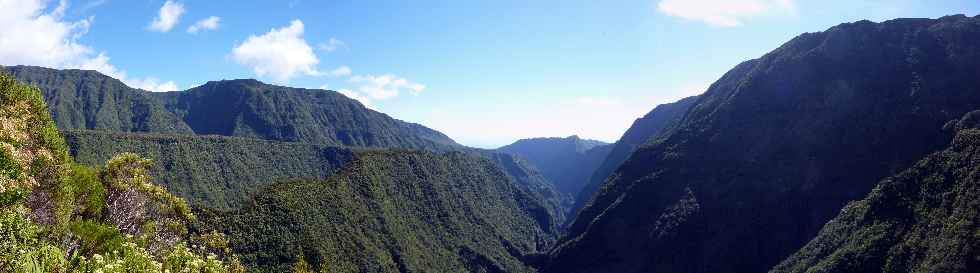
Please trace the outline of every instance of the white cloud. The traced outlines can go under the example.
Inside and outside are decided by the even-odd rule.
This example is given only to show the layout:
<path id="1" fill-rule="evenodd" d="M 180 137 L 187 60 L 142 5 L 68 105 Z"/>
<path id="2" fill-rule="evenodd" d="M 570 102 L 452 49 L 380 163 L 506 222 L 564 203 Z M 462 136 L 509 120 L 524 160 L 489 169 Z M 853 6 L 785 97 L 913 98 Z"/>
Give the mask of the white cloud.
<path id="1" fill-rule="evenodd" d="M 164 82 L 159 80 L 155 78 L 150 77 L 145 79 L 133 79 L 128 83 L 130 86 L 150 91 L 158 92 L 171 91 L 175 91 L 179 89 L 173 81 L 168 81 Z"/>
<path id="2" fill-rule="evenodd" d="M 182 4 L 168 0 L 164 4 L 160 9 L 157 17 L 153 19 L 149 27 L 152 30 L 162 32 L 168 32 L 175 26 L 185 11 L 184 7 Z"/>
<path id="3" fill-rule="evenodd" d="M 233 59 L 243 65 L 251 67 L 255 73 L 261 77 L 268 75 L 280 82 L 285 82 L 299 74 L 315 76 L 323 75 L 314 67 L 320 62 L 307 42 L 301 37 L 304 31 L 304 26 L 301 20 L 293 20 L 289 25 L 279 29 L 273 29 L 262 35 L 258 36 L 252 35 L 244 42 L 233 49 L 232 54 Z"/>
<path id="4" fill-rule="evenodd" d="M 661 0 L 657 6 L 660 11 L 666 14 L 690 20 L 701 21 L 713 26 L 722 27 L 733 27 L 742 25 L 743 21 L 751 17 L 769 14 L 787 13 L 791 14 L 795 13 L 795 0 Z"/>
<path id="5" fill-rule="evenodd" d="M 321 85 L 316 89 L 329 90 L 329 85 L 325 84 Z"/>
<path id="6" fill-rule="evenodd" d="M 324 50 L 328 52 L 332 52 L 339 48 L 347 48 L 346 43 L 343 41 L 339 40 L 335 38 L 331 38 L 327 41 L 329 42 L 319 44 L 318 47 L 319 49 Z"/>
<path id="7" fill-rule="evenodd" d="M 118 69 L 109 63 L 109 57 L 103 52 L 97 52 L 89 46 L 82 44 L 78 41 L 88 30 L 93 21 L 92 18 L 72 22 L 62 20 L 68 3 L 63 0 L 49 13 L 45 13 L 47 0 L 0 0 L 0 65 L 33 65 L 54 68 L 69 68 L 95 70 L 120 80 L 131 86 L 152 91 L 169 91 L 178 90 L 173 81 L 162 81 L 150 78 L 146 79 L 134 79 L 127 77 L 126 72 Z"/>
<path id="8" fill-rule="evenodd" d="M 342 66 L 337 68 L 326 73 L 329 76 L 339 77 L 342 76 L 349 76 L 352 74 L 352 70 L 347 66 Z"/>
<path id="9" fill-rule="evenodd" d="M 380 76 L 366 75 L 360 76 L 354 76 L 349 79 L 351 83 L 360 84 L 359 92 L 368 96 L 373 99 L 387 99 L 392 98 L 398 95 L 402 89 L 406 89 L 414 95 L 418 94 L 426 88 L 424 85 L 412 82 L 404 78 L 391 74 L 385 74 Z"/>
<path id="10" fill-rule="evenodd" d="M 215 16 L 211 16 L 204 19 L 202 19 L 196 22 L 191 26 L 187 30 L 188 33 L 197 33 L 200 31 L 210 30 L 214 30 L 218 28 L 220 23 L 220 17 Z"/>
<path id="11" fill-rule="evenodd" d="M 350 98 L 358 101 L 366 107 L 373 110 L 378 110 L 373 103 L 371 98 L 362 95 L 349 89 L 341 89 L 336 91 Z M 325 87 L 320 89 L 326 89 Z"/>

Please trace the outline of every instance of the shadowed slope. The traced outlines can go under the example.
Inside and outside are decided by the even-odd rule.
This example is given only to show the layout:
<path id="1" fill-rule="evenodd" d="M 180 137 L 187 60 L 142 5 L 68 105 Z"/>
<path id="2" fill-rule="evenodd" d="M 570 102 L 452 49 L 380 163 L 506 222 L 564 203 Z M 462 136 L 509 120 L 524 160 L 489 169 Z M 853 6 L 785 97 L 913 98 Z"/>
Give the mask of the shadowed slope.
<path id="1" fill-rule="evenodd" d="M 553 252 L 549 272 L 765 272 L 811 239 L 848 202 L 865 196 L 879 180 L 907 168 L 918 159 L 945 146 L 953 136 L 941 129 L 944 124 L 980 106 L 980 18 L 952 16 L 939 19 L 899 19 L 878 24 L 865 21 L 839 25 L 824 32 L 803 34 L 761 58 L 740 64 L 712 85 L 670 133 L 639 149 L 616 171 L 570 227 L 570 238 Z"/>

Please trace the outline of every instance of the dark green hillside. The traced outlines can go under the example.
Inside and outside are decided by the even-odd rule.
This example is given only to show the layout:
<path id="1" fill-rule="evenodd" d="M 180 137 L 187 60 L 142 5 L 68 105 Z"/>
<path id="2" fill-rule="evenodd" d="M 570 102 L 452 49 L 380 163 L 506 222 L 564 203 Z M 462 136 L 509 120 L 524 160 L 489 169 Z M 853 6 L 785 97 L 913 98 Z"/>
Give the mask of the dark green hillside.
<path id="1" fill-rule="evenodd" d="M 566 222 L 568 217 L 567 210 L 571 204 L 571 200 L 568 196 L 563 194 L 555 187 L 554 183 L 546 178 L 533 166 L 524 159 L 514 155 L 505 153 L 489 151 L 485 151 L 477 155 L 488 158 L 492 161 L 507 174 L 511 181 L 513 181 L 536 200 L 539 200 L 549 213 L 546 215 L 535 215 L 535 217 L 544 230 L 558 234 L 562 224 Z"/>
<path id="2" fill-rule="evenodd" d="M 117 80 L 94 71 L 82 70 L 60 70 L 38 67 L 22 66 L 0 67 L 0 70 L 6 70 L 20 81 L 40 88 L 53 118 L 60 129 L 87 129 L 128 132 L 191 133 L 190 128 L 174 115 L 166 110 L 161 103 L 149 95 L 149 92 L 129 87 Z"/>
<path id="3" fill-rule="evenodd" d="M 807 243 L 849 202 L 865 197 L 879 180 L 908 168 L 916 161 L 947 146 L 954 135 L 941 129 L 944 124 L 980 107 L 980 17 L 951 16 L 938 19 L 901 19 L 878 23 L 865 21 L 839 25 L 824 32 L 803 34 L 761 58 L 738 65 L 711 86 L 671 132 L 637 151 L 611 175 L 591 204 L 584 208 L 570 227 L 570 236 L 552 252 L 552 261 L 546 272 L 765 272 Z"/>
<path id="4" fill-rule="evenodd" d="M 25 66 L 3 67 L 21 81 L 36 85 L 41 89 L 59 129 L 66 130 L 85 129 L 118 132 L 172 133 L 250 137 L 274 140 L 342 146 L 448 150 L 457 149 L 461 147 L 444 134 L 421 125 L 398 120 L 366 108 L 358 102 L 333 91 L 292 88 L 265 84 L 255 80 L 216 81 L 185 91 L 154 93 L 129 87 L 117 80 L 94 71 L 82 70 L 62 70 Z"/>
<path id="5" fill-rule="evenodd" d="M 980 210 L 980 129 L 965 129 L 958 134 L 949 148 L 926 157 L 911 168 L 895 176 L 883 180 L 865 199 L 851 203 L 823 228 L 819 235 L 801 250 L 770 271 L 774 273 L 807 272 L 811 273 L 850 272 L 950 272 L 980 272 Z"/>
<path id="6" fill-rule="evenodd" d="M 310 265 L 326 264 L 331 272 L 535 272 L 522 261 L 523 256 L 543 250 L 553 242 L 555 234 L 546 231 L 534 218 L 548 213 L 543 206 L 514 183 L 490 160 L 455 152 L 444 154 L 416 151 L 369 151 L 356 153 L 354 160 L 336 175 L 322 181 L 306 180 L 277 184 L 260 193 L 248 205 L 233 213 L 209 217 L 229 234 L 231 244 L 250 268 L 259 272 L 284 272 L 301 254 Z"/>
<path id="7" fill-rule="evenodd" d="M 566 138 L 543 138 L 523 139 L 509 145 L 498 148 L 496 151 L 518 155 L 524 157 L 548 179 L 553 182 L 558 190 L 569 198 L 577 195 L 582 188 L 588 182 L 588 178 L 609 152 L 609 144 L 593 140 L 582 139 L 577 136 L 571 136 Z"/>
<path id="8" fill-rule="evenodd" d="M 590 176 L 588 182 L 575 197 L 575 204 L 571 210 L 572 214 L 577 213 L 592 197 L 599 189 L 606 178 L 630 156 L 637 147 L 655 138 L 669 127 L 677 123 L 690 106 L 694 104 L 698 97 L 694 96 L 682 99 L 676 102 L 659 105 L 642 117 L 634 121 L 632 125 L 616 143 L 610 146 L 611 150 L 601 163 Z"/>
<path id="9" fill-rule="evenodd" d="M 318 144 L 369 147 L 395 147 L 399 148 L 445 150 L 455 148 L 459 145 L 443 134 L 423 126 L 394 119 L 384 114 L 366 108 L 361 104 L 336 92 L 320 90 L 301 89 L 270 85 L 254 80 L 212 81 L 204 85 L 180 92 L 153 93 L 152 95 L 161 100 L 169 111 L 175 113 L 197 133 L 260 138 L 273 140 L 305 142 Z"/>
<path id="10" fill-rule="evenodd" d="M 97 164 L 118 153 L 133 152 L 153 160 L 152 172 L 156 174 L 156 182 L 174 193 L 194 203 L 221 209 L 234 208 L 251 193 L 273 182 L 299 178 L 326 178 L 351 158 L 349 149 L 318 145 L 269 141 L 245 138 L 210 136 L 115 133 L 94 131 L 65 131 L 64 134 L 71 152 L 80 163 Z"/>

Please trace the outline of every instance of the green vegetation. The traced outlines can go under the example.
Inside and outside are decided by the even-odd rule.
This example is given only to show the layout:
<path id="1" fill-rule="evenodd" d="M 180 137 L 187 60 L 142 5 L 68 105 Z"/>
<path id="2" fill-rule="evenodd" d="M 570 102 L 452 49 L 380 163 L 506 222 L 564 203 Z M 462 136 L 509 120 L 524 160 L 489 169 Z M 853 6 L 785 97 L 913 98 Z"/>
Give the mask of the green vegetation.
<path id="1" fill-rule="evenodd" d="M 547 231 L 557 234 L 561 228 L 561 224 L 567 220 L 566 210 L 570 200 L 556 189 L 555 185 L 541 174 L 524 159 L 514 155 L 505 153 L 485 151 L 478 151 L 472 155 L 490 159 L 493 162 L 507 175 L 508 180 L 515 184 L 528 194 L 532 196 L 534 200 L 538 200 L 545 210 L 538 213 L 534 216 L 539 225 Z"/>
<path id="2" fill-rule="evenodd" d="M 251 194 L 271 183 L 301 178 L 316 179 L 325 179 L 351 158 L 351 149 L 302 143 L 292 143 L 233 137 L 120 133 L 93 131 L 65 131 L 65 137 L 72 153 L 78 161 L 87 164 L 97 164 L 105 161 L 117 154 L 131 152 L 153 159 L 151 170 L 156 175 L 156 183 L 194 204 L 222 210 L 235 208 Z"/>
<path id="3" fill-rule="evenodd" d="M 207 216 L 212 225 L 229 235 L 232 248 L 241 255 L 242 261 L 257 272 L 284 272 L 294 267 L 333 272 L 534 272 L 525 259 L 549 246 L 556 235 L 539 225 L 535 217 L 549 214 L 544 206 L 515 183 L 493 162 L 487 159 L 455 152 L 443 154 L 418 151 L 363 151 L 356 153 L 354 160 L 335 175 L 325 180 L 301 180 L 273 185 L 260 192 L 248 205 L 237 211 Z"/>
<path id="4" fill-rule="evenodd" d="M 195 133 L 250 137 L 284 141 L 293 141 L 319 144 L 364 147 L 375 147 L 443 150 L 458 147 L 456 143 L 443 134 L 420 125 L 396 120 L 386 115 L 366 108 L 358 102 L 332 91 L 300 89 L 265 84 L 255 80 L 231 80 L 227 81 L 213 81 L 183 92 L 153 93 L 171 112 L 175 113 L 191 127 Z"/>
<path id="5" fill-rule="evenodd" d="M 565 202 L 564 207 L 571 207 L 574 196 L 577 196 L 582 189 L 588 183 L 588 179 L 608 154 L 612 146 L 606 143 L 593 140 L 581 139 L 577 136 L 572 136 L 565 138 L 545 138 L 523 139 L 509 145 L 498 148 L 496 151 L 518 155 L 525 158 L 547 178 L 564 196 Z"/>
<path id="6" fill-rule="evenodd" d="M 827 223 L 817 237 L 799 251 L 774 268 L 771 273 L 889 272 L 980 272 L 980 215 L 980 185 L 977 180 L 980 175 L 980 129 L 966 129 L 959 132 L 952 144 L 946 150 L 927 156 L 912 167 L 895 176 L 883 180 L 865 199 L 853 202 L 844 208 L 836 218 Z"/>
<path id="7" fill-rule="evenodd" d="M 709 272 L 765 272 L 811 241 L 849 202 L 866 197 L 881 179 L 895 175 L 924 157 L 947 147 L 955 134 L 942 130 L 946 123 L 980 107 L 980 39 L 980 17 L 960 16 L 931 19 L 900 19 L 877 23 L 866 21 L 838 25 L 824 32 L 803 34 L 758 59 L 742 63 L 717 80 L 667 133 L 639 147 L 610 177 L 569 227 L 568 236 L 551 252 L 549 265 L 541 271 L 558 273 Z M 897 272 L 917 272 L 916 265 L 932 272 L 976 272 L 976 267 L 932 267 L 933 261 L 943 260 L 938 246 L 922 253 L 922 247 L 908 248 L 906 259 L 893 256 L 896 261 L 910 261 L 909 267 L 895 263 Z M 868 226 L 864 233 L 848 238 L 863 238 L 869 251 L 890 239 L 901 240 L 888 227 L 895 223 Z M 950 218 L 954 221 L 927 228 L 937 232 L 955 227 L 975 233 L 974 218 Z M 964 246 L 942 238 L 938 242 L 918 241 L 922 245 Z M 841 264 L 883 264 L 843 258 Z M 844 266 L 839 272 L 880 272 L 880 268 L 847 270 Z M 902 197 L 885 203 L 902 207 Z M 960 257 L 956 249 L 946 250 L 950 257 Z M 935 202 L 957 202 L 953 199 L 936 199 Z M 840 252 L 848 256 L 858 252 Z"/>
<path id="8" fill-rule="evenodd" d="M 197 221 L 185 203 L 149 181 L 148 162 L 132 154 L 120 155 L 109 161 L 106 167 L 98 170 L 76 165 L 68 155 L 66 147 L 51 118 L 39 90 L 17 82 L 9 75 L 0 72 L 0 175 L 0 243 L 0 271 L 20 273 L 63 272 L 244 272 L 243 268 L 229 249 L 212 249 L 190 231 Z"/>
<path id="9" fill-rule="evenodd" d="M 671 127 L 675 126 L 687 111 L 697 100 L 698 96 L 691 96 L 672 103 L 659 105 L 642 117 L 636 120 L 617 142 L 612 145 L 606 156 L 597 167 L 594 167 L 594 173 L 588 174 L 589 180 L 575 196 L 575 203 L 571 209 L 571 214 L 575 214 L 588 203 L 601 187 L 603 182 L 621 165 L 625 162 L 636 149 L 649 141 L 667 133 Z"/>
<path id="10" fill-rule="evenodd" d="M 57 70 L 39 67 L 17 66 L 15 67 L 0 67 L 0 71 L 5 70 L 22 82 L 36 86 L 41 90 L 45 100 L 50 103 L 48 107 L 55 122 L 60 129 L 85 129 L 129 132 L 192 133 L 189 127 L 173 114 L 169 112 L 147 92 L 129 87 L 117 80 L 94 71 L 78 70 Z"/>
<path id="11" fill-rule="evenodd" d="M 384 114 L 368 109 L 356 101 L 333 91 L 301 89 L 270 85 L 254 80 L 215 81 L 186 91 L 155 93 L 132 88 L 117 80 L 94 71 L 76 70 L 62 70 L 25 66 L 3 67 L 19 80 L 39 86 L 45 98 L 52 102 L 49 109 L 58 127 L 64 130 L 96 130 L 100 131 L 237 136 L 338 146 L 448 150 L 460 148 L 453 140 L 441 133 L 423 126 L 394 119 Z"/>

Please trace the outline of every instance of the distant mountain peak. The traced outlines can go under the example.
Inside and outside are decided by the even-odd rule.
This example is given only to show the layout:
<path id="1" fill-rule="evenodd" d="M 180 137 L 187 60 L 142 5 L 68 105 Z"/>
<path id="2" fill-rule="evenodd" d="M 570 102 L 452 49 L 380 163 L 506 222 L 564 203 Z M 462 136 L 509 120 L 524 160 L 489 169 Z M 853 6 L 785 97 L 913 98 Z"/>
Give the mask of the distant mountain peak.
<path id="1" fill-rule="evenodd" d="M 553 182 L 562 193 L 569 195 L 569 199 L 577 195 L 582 188 L 586 185 L 592 173 L 607 155 L 611 147 L 608 143 L 596 140 L 583 139 L 576 135 L 565 137 L 547 137 L 523 139 L 497 149 L 501 152 L 518 155 L 527 159 L 533 165 L 540 170 L 543 175 Z"/>

